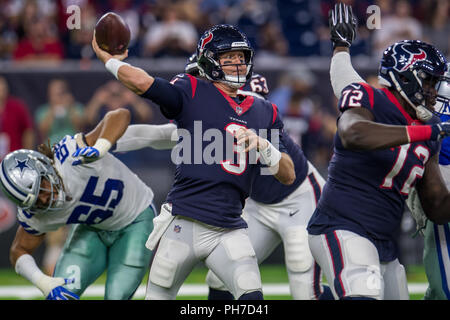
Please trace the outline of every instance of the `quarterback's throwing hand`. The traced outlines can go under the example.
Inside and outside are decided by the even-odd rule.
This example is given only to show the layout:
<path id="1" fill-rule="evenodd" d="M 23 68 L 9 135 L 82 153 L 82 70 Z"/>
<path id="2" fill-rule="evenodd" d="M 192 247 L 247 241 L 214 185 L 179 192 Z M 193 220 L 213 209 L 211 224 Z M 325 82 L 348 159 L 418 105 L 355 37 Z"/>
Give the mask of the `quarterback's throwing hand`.
<path id="1" fill-rule="evenodd" d="M 341 3 L 335 5 L 335 7 L 329 11 L 329 23 L 331 40 L 333 44 L 333 48 L 334 50 L 337 46 L 350 47 L 356 35 L 356 26 L 357 24 L 356 19 L 353 14 L 351 6 Z"/>

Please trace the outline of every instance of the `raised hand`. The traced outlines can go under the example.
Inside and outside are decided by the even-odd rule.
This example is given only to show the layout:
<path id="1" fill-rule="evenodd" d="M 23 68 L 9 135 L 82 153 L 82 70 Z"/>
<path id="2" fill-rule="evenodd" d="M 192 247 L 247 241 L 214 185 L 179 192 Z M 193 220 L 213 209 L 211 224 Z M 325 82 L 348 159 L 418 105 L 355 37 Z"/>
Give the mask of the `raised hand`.
<path id="1" fill-rule="evenodd" d="M 329 23 L 331 40 L 333 44 L 333 49 L 339 46 L 350 47 L 356 35 L 356 31 L 357 21 L 353 14 L 351 6 L 341 3 L 335 5 L 335 7 L 329 11 Z"/>

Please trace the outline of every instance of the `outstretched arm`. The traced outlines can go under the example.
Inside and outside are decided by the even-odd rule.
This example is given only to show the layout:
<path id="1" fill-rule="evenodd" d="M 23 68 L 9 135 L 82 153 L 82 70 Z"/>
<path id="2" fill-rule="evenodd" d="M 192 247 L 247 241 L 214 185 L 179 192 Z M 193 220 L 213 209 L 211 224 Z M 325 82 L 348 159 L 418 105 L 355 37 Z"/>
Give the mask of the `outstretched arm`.
<path id="1" fill-rule="evenodd" d="M 171 123 L 160 125 L 133 125 L 129 126 L 122 137 L 116 142 L 116 148 L 112 151 L 117 152 L 123 152 L 142 149 L 149 147 L 155 149 L 171 149 L 176 145 L 178 138 L 176 125 Z"/>
<path id="2" fill-rule="evenodd" d="M 339 99 L 343 88 L 353 83 L 365 82 L 354 69 L 351 63 L 349 49 L 356 35 L 356 20 L 353 14 L 351 6 L 340 3 L 335 5 L 335 7 L 329 11 L 329 18 L 330 38 L 333 45 L 333 55 L 330 67 L 330 78 L 335 96 Z"/>
<path id="3" fill-rule="evenodd" d="M 182 110 L 182 99 L 181 94 L 169 81 L 159 78 L 152 77 L 147 72 L 140 68 L 135 67 L 127 63 L 122 62 L 128 55 L 128 51 L 121 55 L 117 55 L 113 56 L 104 50 L 100 49 L 96 41 L 94 32 L 92 43 L 93 49 L 97 56 L 105 65 L 106 69 L 112 73 L 117 79 L 129 89 L 135 93 L 156 103 L 160 106 L 162 112 L 167 118 L 172 119 L 176 117 Z"/>
<path id="4" fill-rule="evenodd" d="M 32 235 L 25 231 L 22 226 L 19 226 L 10 249 L 10 261 L 17 273 L 31 282 L 39 288 L 47 299 L 54 300 L 72 300 L 79 299 L 79 297 L 61 286 L 66 285 L 64 284 L 72 283 L 73 279 L 56 278 L 45 275 L 38 267 L 32 255 L 33 252 L 40 246 L 44 239 L 44 235 Z"/>

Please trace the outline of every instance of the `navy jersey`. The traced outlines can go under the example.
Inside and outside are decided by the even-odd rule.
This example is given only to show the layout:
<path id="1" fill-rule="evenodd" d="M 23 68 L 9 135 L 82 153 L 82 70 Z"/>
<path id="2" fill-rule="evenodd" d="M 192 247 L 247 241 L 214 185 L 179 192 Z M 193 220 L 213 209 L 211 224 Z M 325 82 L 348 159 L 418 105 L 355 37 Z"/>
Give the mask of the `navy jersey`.
<path id="1" fill-rule="evenodd" d="M 396 258 L 398 254 L 395 239 L 404 210 L 405 201 L 411 188 L 422 177 L 425 163 L 439 150 L 439 143 L 431 141 L 411 143 L 398 147 L 372 151 L 353 151 L 344 148 L 337 132 L 334 139 L 334 153 L 328 168 L 329 175 L 317 208 L 309 222 L 308 231 L 312 234 L 320 234 L 340 229 L 352 231 L 366 237 L 372 241 L 377 248 L 381 261 L 390 261 Z M 405 125 L 423 124 L 418 120 L 412 119 L 388 89 L 376 89 L 366 84 L 351 84 L 342 90 L 342 95 L 338 103 L 341 112 L 354 108 L 366 108 L 373 114 L 375 122 L 392 125 Z"/>
<path id="2" fill-rule="evenodd" d="M 268 175 L 257 175 L 254 180 L 250 196 L 255 201 L 267 204 L 272 204 L 280 202 L 298 188 L 301 183 L 305 180 L 308 170 L 308 162 L 302 150 L 299 145 L 295 143 L 284 130 L 281 136 L 283 144 L 286 148 L 287 152 L 291 158 L 294 164 L 296 177 L 295 181 L 290 185 L 285 185 L 279 182 L 275 177 Z"/>
<path id="3" fill-rule="evenodd" d="M 241 215 L 244 203 L 249 194 L 254 176 L 260 173 L 261 166 L 257 164 L 251 164 L 248 154 L 240 152 L 233 144 L 233 135 L 240 128 L 255 129 L 258 134 L 260 129 L 266 129 L 268 139 L 273 140 L 270 134 L 272 129 L 282 131 L 283 125 L 279 117 L 276 106 L 265 100 L 247 96 L 239 104 L 208 81 L 203 80 L 184 74 L 175 77 L 171 82 L 182 94 L 182 110 L 175 118 L 181 137 L 179 142 L 175 148 L 183 147 L 183 149 L 174 149 L 173 153 L 180 153 L 184 159 L 191 158 L 188 162 L 177 163 L 174 183 L 167 197 L 167 202 L 172 203 L 172 214 L 187 216 L 214 226 L 230 228 L 241 228 L 247 226 Z M 220 163 L 207 163 L 206 155 L 223 151 Z M 231 139 L 233 150 L 231 159 L 226 157 L 231 154 L 227 151 L 226 141 L 217 141 L 223 139 Z M 282 144 L 281 138 L 277 137 L 280 142 L 279 149 L 282 153 L 287 151 Z M 190 137 L 183 137 L 183 131 L 188 132 Z M 191 153 L 188 157 L 185 152 Z M 213 152 L 213 146 L 217 147 Z"/>
<path id="4" fill-rule="evenodd" d="M 252 77 L 247 81 L 245 85 L 240 88 L 238 92 L 239 94 L 239 92 L 243 94 L 252 95 L 257 94 L 255 95 L 261 98 L 265 98 L 268 95 L 269 91 L 266 78 L 261 75 L 254 73 L 253 73 Z"/>

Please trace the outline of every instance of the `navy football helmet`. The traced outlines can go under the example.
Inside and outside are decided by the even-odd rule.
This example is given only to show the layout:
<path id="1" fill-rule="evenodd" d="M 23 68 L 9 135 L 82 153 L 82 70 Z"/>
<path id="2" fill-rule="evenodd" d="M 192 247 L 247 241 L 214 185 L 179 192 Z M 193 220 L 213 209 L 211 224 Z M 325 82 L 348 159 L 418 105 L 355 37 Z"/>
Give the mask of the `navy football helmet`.
<path id="1" fill-rule="evenodd" d="M 432 112 L 426 108 L 427 100 L 431 94 L 424 89 L 424 82 L 429 81 L 430 85 L 434 87 L 437 82 L 442 78 L 447 69 L 446 60 L 444 56 L 433 46 L 424 42 L 416 40 L 403 40 L 392 45 L 384 51 L 379 70 L 379 83 L 388 87 L 391 87 L 400 93 L 403 98 L 416 110 L 417 116 L 420 120 L 425 121 L 429 120 L 432 116 Z"/>
<path id="2" fill-rule="evenodd" d="M 21 149 L 9 153 L 2 161 L 0 165 L 0 186 L 6 196 L 12 200 L 17 206 L 32 213 L 44 212 L 55 210 L 63 206 L 66 196 L 63 185 L 63 183 L 52 164 L 51 159 L 39 152 L 26 149 Z M 48 192 L 50 196 L 47 204 L 40 204 L 39 200 L 39 195 L 41 191 Z M 44 188 L 42 182 L 43 178 L 48 181 L 48 189 Z"/>
<path id="3" fill-rule="evenodd" d="M 436 86 L 437 94 L 437 101 L 435 107 L 435 111 L 440 114 L 450 116 L 450 103 L 449 105 L 450 99 L 450 63 L 448 63 L 447 66 L 447 72 L 445 73 L 443 78 L 438 83 Z"/>
<path id="4" fill-rule="evenodd" d="M 245 84 L 246 81 L 251 78 L 253 66 L 253 58 L 254 52 L 246 36 L 235 27 L 230 25 L 217 25 L 206 31 L 199 40 L 197 47 L 198 68 L 201 76 L 205 77 L 209 80 L 223 82 L 234 88 L 238 88 Z M 225 74 L 219 62 L 219 55 L 231 51 L 243 51 L 245 58 L 245 63 L 247 67 L 247 71 L 245 76 L 234 76 Z"/>

